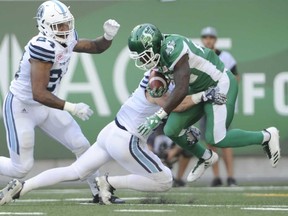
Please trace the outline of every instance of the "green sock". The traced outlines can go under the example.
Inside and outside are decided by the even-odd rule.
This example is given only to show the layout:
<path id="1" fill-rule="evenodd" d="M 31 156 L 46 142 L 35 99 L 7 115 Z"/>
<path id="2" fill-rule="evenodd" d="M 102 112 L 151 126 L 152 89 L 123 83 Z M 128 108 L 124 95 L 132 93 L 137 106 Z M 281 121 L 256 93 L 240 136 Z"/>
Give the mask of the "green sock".
<path id="1" fill-rule="evenodd" d="M 229 130 L 226 135 L 225 138 L 215 145 L 215 146 L 223 148 L 230 147 L 234 148 L 236 147 L 240 147 L 252 145 L 261 145 L 263 141 L 264 137 L 263 133 L 260 131 L 254 132 L 256 131 L 246 131 L 238 129 L 231 129 L 233 130 Z"/>
<path id="2" fill-rule="evenodd" d="M 185 134 L 179 137 L 170 137 L 173 141 L 184 149 L 190 152 L 195 156 L 198 158 L 201 158 L 203 155 L 206 149 L 202 144 L 198 142 L 198 143 L 191 145 L 190 146 L 187 140 L 187 135 Z"/>

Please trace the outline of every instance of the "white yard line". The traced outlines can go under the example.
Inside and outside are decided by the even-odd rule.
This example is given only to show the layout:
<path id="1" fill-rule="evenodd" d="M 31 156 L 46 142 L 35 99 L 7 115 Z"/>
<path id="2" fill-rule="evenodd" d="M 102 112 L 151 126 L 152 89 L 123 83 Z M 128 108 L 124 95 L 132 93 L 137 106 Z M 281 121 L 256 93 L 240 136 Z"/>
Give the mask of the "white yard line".
<path id="1" fill-rule="evenodd" d="M 46 213 L 40 212 L 0 212 L 0 215 L 46 215 Z"/>
<path id="2" fill-rule="evenodd" d="M 260 211 L 258 210 L 263 211 L 288 211 L 288 208 L 277 208 L 273 207 L 275 208 L 269 207 L 270 208 L 264 207 L 260 208 L 256 207 L 246 207 L 244 208 L 240 208 L 243 210 L 253 210 L 253 211 L 257 210 Z"/>
<path id="3" fill-rule="evenodd" d="M 118 210 L 113 210 L 116 212 L 131 212 L 135 213 L 133 212 L 149 213 L 154 212 L 152 213 L 157 213 L 172 212 L 176 212 L 176 210 L 170 210 L 154 209 L 120 209 Z"/>

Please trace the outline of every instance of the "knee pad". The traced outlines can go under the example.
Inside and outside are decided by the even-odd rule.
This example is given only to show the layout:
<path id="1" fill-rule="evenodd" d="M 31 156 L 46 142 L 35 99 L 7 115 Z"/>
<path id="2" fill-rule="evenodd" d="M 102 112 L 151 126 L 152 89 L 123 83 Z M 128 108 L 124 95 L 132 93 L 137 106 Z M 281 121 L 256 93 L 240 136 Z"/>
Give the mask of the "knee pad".
<path id="1" fill-rule="evenodd" d="M 72 146 L 74 146 L 74 150 L 73 148 L 72 151 L 76 156 L 77 158 L 81 156 L 83 153 L 89 149 L 90 145 L 89 141 L 82 135 L 78 135 L 76 140 L 75 138 L 72 142 Z"/>
<path id="2" fill-rule="evenodd" d="M 25 163 L 20 165 L 14 165 L 13 163 L 13 169 L 14 167 L 13 173 L 13 177 L 16 178 L 23 178 L 29 173 L 32 168 L 34 164 L 34 161 L 32 160 L 28 161 L 25 161 Z"/>
<path id="3" fill-rule="evenodd" d="M 166 167 L 165 167 L 162 172 L 156 174 L 157 176 L 153 179 L 159 184 L 158 188 L 159 186 L 159 191 L 166 191 L 172 188 L 173 178 L 173 176 L 170 169 Z"/>

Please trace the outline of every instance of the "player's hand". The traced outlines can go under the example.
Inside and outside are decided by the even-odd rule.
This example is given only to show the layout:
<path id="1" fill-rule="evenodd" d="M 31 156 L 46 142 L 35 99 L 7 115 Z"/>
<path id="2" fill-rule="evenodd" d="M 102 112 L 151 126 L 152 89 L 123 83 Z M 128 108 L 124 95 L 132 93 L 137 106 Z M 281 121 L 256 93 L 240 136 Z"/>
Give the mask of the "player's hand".
<path id="1" fill-rule="evenodd" d="M 162 86 L 158 88 L 154 88 L 152 89 L 148 83 L 148 85 L 146 89 L 147 90 L 151 97 L 156 98 L 162 97 L 167 91 L 168 89 L 167 87 L 165 88 Z"/>
<path id="2" fill-rule="evenodd" d="M 103 25 L 104 33 L 104 35 L 105 39 L 110 40 L 112 40 L 116 35 L 120 27 L 120 24 L 116 21 L 112 19 L 107 20 Z"/>
<path id="3" fill-rule="evenodd" d="M 192 125 L 192 126 L 189 127 L 186 132 L 187 138 L 188 141 L 190 146 L 195 144 L 200 140 L 201 136 L 201 131 L 196 127 Z"/>
<path id="4" fill-rule="evenodd" d="M 75 104 L 73 103 L 66 102 L 65 101 L 64 110 L 68 111 L 72 114 L 78 117 L 83 121 L 88 120 L 93 113 L 93 112 L 87 104 L 83 103 L 79 103 Z"/>
<path id="5" fill-rule="evenodd" d="M 160 110 L 151 116 L 146 118 L 146 121 L 139 126 L 138 129 L 138 133 L 144 136 L 146 136 L 150 134 L 151 132 L 161 124 L 163 117 L 164 119 L 167 115 L 167 113 L 161 108 Z"/>
<path id="6" fill-rule="evenodd" d="M 219 92 L 219 87 L 212 87 L 208 89 L 207 89 L 202 96 L 202 101 L 205 102 L 209 101 L 215 104 L 219 105 L 226 104 L 227 100 L 227 98 L 225 94 Z"/>

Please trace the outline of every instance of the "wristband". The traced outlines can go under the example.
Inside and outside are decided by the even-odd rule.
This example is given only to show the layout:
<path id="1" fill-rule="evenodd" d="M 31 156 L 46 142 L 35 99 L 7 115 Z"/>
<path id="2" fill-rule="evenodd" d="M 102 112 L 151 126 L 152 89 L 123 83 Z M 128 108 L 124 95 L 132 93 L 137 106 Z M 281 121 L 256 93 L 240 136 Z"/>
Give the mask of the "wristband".
<path id="1" fill-rule="evenodd" d="M 105 32 L 103 36 L 104 36 L 105 39 L 109 41 L 113 40 L 114 37 L 110 35 L 109 35 Z"/>
<path id="2" fill-rule="evenodd" d="M 191 95 L 191 99 L 194 104 L 198 104 L 199 103 L 202 101 L 202 96 L 203 98 L 204 91 L 194 94 Z"/>
<path id="3" fill-rule="evenodd" d="M 65 102 L 63 110 L 67 111 L 73 114 L 74 114 L 76 106 L 76 104 L 68 102 Z"/>
<path id="4" fill-rule="evenodd" d="M 156 112 L 156 115 L 161 119 L 165 118 L 168 114 L 167 114 L 163 108 L 160 109 L 160 110 Z"/>

